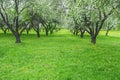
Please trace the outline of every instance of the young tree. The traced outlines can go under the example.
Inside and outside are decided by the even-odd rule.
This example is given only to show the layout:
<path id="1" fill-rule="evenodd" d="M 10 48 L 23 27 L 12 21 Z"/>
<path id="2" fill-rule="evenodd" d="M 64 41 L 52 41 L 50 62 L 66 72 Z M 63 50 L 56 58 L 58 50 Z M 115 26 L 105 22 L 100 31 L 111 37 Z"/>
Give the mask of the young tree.
<path id="1" fill-rule="evenodd" d="M 104 27 L 106 28 L 106 34 L 104 35 L 108 36 L 109 31 L 112 30 L 112 29 L 117 27 L 119 22 L 117 18 L 115 19 L 111 17 L 112 18 L 108 18 L 105 23 Z"/>
<path id="2" fill-rule="evenodd" d="M 85 31 L 85 29 L 82 18 L 81 19 L 82 11 L 81 13 L 82 6 L 80 6 L 79 2 L 80 4 L 80 0 L 74 0 L 69 3 L 69 8 L 68 13 L 69 11 L 68 16 L 70 19 L 68 19 L 72 22 L 73 26 L 72 24 L 72 30 L 75 35 L 78 35 L 79 31 L 80 33 L 80 37 L 83 38 Z M 70 27 L 70 26 L 69 25 L 69 27 Z"/>
<path id="3" fill-rule="evenodd" d="M 49 35 L 49 31 L 52 35 L 54 29 L 58 28 L 57 27 L 56 25 L 60 23 L 61 15 L 58 14 L 58 10 L 59 12 L 58 8 L 59 10 L 58 6 L 56 6 L 58 2 L 58 0 L 45 0 L 47 1 L 39 2 L 39 3 L 38 7 L 39 5 L 38 9 L 39 13 L 38 11 L 39 17 L 39 21 L 42 25 L 43 26 L 46 33 L 46 37 L 47 36 Z"/>

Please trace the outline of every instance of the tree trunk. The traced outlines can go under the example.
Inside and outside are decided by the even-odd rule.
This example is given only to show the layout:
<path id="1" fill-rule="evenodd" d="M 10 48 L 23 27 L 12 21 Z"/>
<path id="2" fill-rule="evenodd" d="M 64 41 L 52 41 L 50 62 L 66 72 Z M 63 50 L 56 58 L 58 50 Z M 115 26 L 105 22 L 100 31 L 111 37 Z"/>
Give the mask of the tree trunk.
<path id="1" fill-rule="evenodd" d="M 4 34 L 6 34 L 6 30 L 4 30 Z"/>
<path id="2" fill-rule="evenodd" d="M 37 31 L 37 37 L 40 38 L 40 33 L 41 32 Z"/>
<path id="3" fill-rule="evenodd" d="M 83 38 L 84 36 L 84 32 L 86 31 L 81 31 L 80 37 Z"/>
<path id="4" fill-rule="evenodd" d="M 29 30 L 26 30 L 27 36 L 29 34 Z"/>
<path id="5" fill-rule="evenodd" d="M 1 29 L 4 33 L 5 35 L 7 30 L 8 29 L 4 29 L 2 26 Z"/>
<path id="6" fill-rule="evenodd" d="M 27 29 L 27 34 L 29 34 L 29 31 Z"/>
<path id="7" fill-rule="evenodd" d="M 75 33 L 76 37 L 78 35 L 78 31 L 76 31 Z"/>
<path id="8" fill-rule="evenodd" d="M 96 38 L 93 34 L 91 37 L 91 42 L 92 44 L 96 44 Z"/>
<path id="9" fill-rule="evenodd" d="M 106 31 L 106 36 L 108 36 L 108 34 L 109 30 Z"/>
<path id="10" fill-rule="evenodd" d="M 48 32 L 49 32 L 46 28 L 46 36 L 48 36 Z"/>
<path id="11" fill-rule="evenodd" d="M 17 33 L 15 35 L 16 39 L 16 43 L 21 43 L 20 35 Z"/>
<path id="12" fill-rule="evenodd" d="M 74 36 L 75 34 L 75 29 L 73 32 Z"/>
<path id="13" fill-rule="evenodd" d="M 113 25 L 109 27 L 108 25 L 106 32 L 106 36 L 108 36 L 109 31 L 114 27 Z"/>
<path id="14" fill-rule="evenodd" d="M 46 31 L 46 36 L 48 36 L 48 31 Z"/>
<path id="15" fill-rule="evenodd" d="M 53 30 L 50 30 L 50 34 L 53 34 Z"/>

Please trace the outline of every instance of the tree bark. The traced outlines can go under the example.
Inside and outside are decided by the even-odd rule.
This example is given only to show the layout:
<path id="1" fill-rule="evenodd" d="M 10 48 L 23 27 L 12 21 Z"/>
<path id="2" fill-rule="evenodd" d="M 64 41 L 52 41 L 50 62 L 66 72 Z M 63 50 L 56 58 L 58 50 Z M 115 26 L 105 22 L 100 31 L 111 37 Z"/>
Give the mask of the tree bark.
<path id="1" fill-rule="evenodd" d="M 30 33 L 28 32 L 30 31 L 26 30 L 27 35 Z"/>
<path id="2" fill-rule="evenodd" d="M 21 43 L 20 35 L 17 33 L 15 34 L 16 42 L 17 43 Z"/>
<path id="3" fill-rule="evenodd" d="M 37 37 L 40 38 L 40 33 L 41 32 L 37 31 Z"/>
<path id="4" fill-rule="evenodd" d="M 53 30 L 50 30 L 50 34 L 53 34 Z"/>
<path id="5" fill-rule="evenodd" d="M 80 36 L 82 39 L 84 36 L 85 30 L 80 30 L 81 33 Z"/>
<path id="6" fill-rule="evenodd" d="M 4 34 L 6 34 L 6 30 L 4 30 Z"/>
<path id="7" fill-rule="evenodd" d="M 48 31 L 46 31 L 46 36 L 48 36 Z"/>
<path id="8" fill-rule="evenodd" d="M 74 36 L 75 34 L 75 29 L 73 32 Z"/>
<path id="9" fill-rule="evenodd" d="M 106 36 L 108 36 L 109 31 L 114 27 L 113 24 L 110 28 L 109 26 L 106 32 Z"/>
<path id="10" fill-rule="evenodd" d="M 109 30 L 106 31 L 106 36 L 108 36 L 108 34 Z"/>
<path id="11" fill-rule="evenodd" d="M 29 29 L 26 29 L 26 33 L 28 36 L 29 32 Z"/>
<path id="12" fill-rule="evenodd" d="M 80 37 L 83 38 L 84 36 L 84 32 L 81 32 Z"/>
<path id="13" fill-rule="evenodd" d="M 92 44 L 96 44 L 96 38 L 93 34 L 91 37 L 91 42 Z"/>
<path id="14" fill-rule="evenodd" d="M 78 34 L 78 29 L 75 33 L 76 37 Z"/>
<path id="15" fill-rule="evenodd" d="M 46 36 L 48 36 L 48 32 L 49 32 L 46 28 L 45 32 L 46 30 Z"/>

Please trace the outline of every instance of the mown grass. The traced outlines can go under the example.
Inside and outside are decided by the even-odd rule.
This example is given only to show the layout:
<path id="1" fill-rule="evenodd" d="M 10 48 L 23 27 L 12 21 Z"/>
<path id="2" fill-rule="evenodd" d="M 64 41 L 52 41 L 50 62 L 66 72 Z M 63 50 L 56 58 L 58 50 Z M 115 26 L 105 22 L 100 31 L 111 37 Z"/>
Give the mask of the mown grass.
<path id="1" fill-rule="evenodd" d="M 84 38 L 82 40 L 79 36 L 75 36 L 71 34 L 68 30 L 62 30 L 60 31 L 47 37 L 42 33 L 41 38 L 37 38 L 35 33 L 32 33 L 28 35 L 24 34 L 23 34 L 21 38 L 23 43 L 19 44 L 15 44 L 15 39 L 13 35 L 9 33 L 5 34 L 4 35 L 1 31 L 0 34 L 0 80 L 120 80 L 120 37 L 119 32 L 112 32 L 112 34 L 117 34 L 117 36 L 104 36 L 104 32 L 103 32 L 98 36 L 97 43 L 96 45 L 92 45 L 90 42 L 90 36 L 86 34 Z"/>

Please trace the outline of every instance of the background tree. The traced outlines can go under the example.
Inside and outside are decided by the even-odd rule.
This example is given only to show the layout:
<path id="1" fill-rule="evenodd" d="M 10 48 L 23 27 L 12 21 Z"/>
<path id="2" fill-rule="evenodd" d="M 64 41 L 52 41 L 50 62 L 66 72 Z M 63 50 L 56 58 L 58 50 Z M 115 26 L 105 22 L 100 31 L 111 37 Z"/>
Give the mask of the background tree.
<path id="1" fill-rule="evenodd" d="M 59 24 L 60 23 L 61 15 L 57 13 L 59 12 L 58 8 L 59 9 L 58 7 L 60 7 L 56 5 L 60 2 L 57 0 L 50 0 L 52 1 L 46 0 L 46 3 L 45 1 L 41 2 L 40 2 L 38 6 L 40 7 L 38 7 L 39 9 L 38 8 L 39 12 L 38 15 L 39 13 L 39 19 L 42 25 L 43 26 L 46 33 L 46 37 L 47 35 L 48 37 L 49 31 L 52 35 L 53 31 L 54 30 L 57 28 L 57 24 Z"/>
<path id="2" fill-rule="evenodd" d="M 82 17 L 86 28 L 86 31 L 90 34 L 91 38 L 91 43 L 95 44 L 96 42 L 96 38 L 101 30 L 103 26 L 103 25 L 107 19 L 109 16 L 110 18 L 110 15 L 114 13 L 115 10 L 118 6 L 119 5 L 115 3 L 117 2 L 110 0 L 112 1 L 108 0 L 110 1 L 106 0 L 100 1 L 93 0 L 91 1 L 82 1 L 81 4 L 82 5 L 84 6 L 81 12 L 82 12 L 83 16 L 82 14 L 81 19 Z"/>
<path id="3" fill-rule="evenodd" d="M 103 25 L 106 30 L 106 34 L 104 35 L 108 36 L 109 31 L 113 29 L 117 29 L 118 25 L 119 22 L 117 18 L 113 18 L 111 17 L 107 19 L 104 25 Z"/>
<path id="4" fill-rule="evenodd" d="M 85 32 L 85 29 L 82 18 L 80 17 L 82 17 L 81 14 L 82 16 L 81 11 L 81 6 L 80 6 L 78 1 L 74 0 L 76 1 L 72 1 L 69 6 L 69 11 L 68 18 L 69 16 L 71 21 L 72 19 L 73 27 L 72 25 L 72 30 L 75 35 L 78 35 L 79 31 L 80 33 L 80 37 L 82 38 Z"/>

